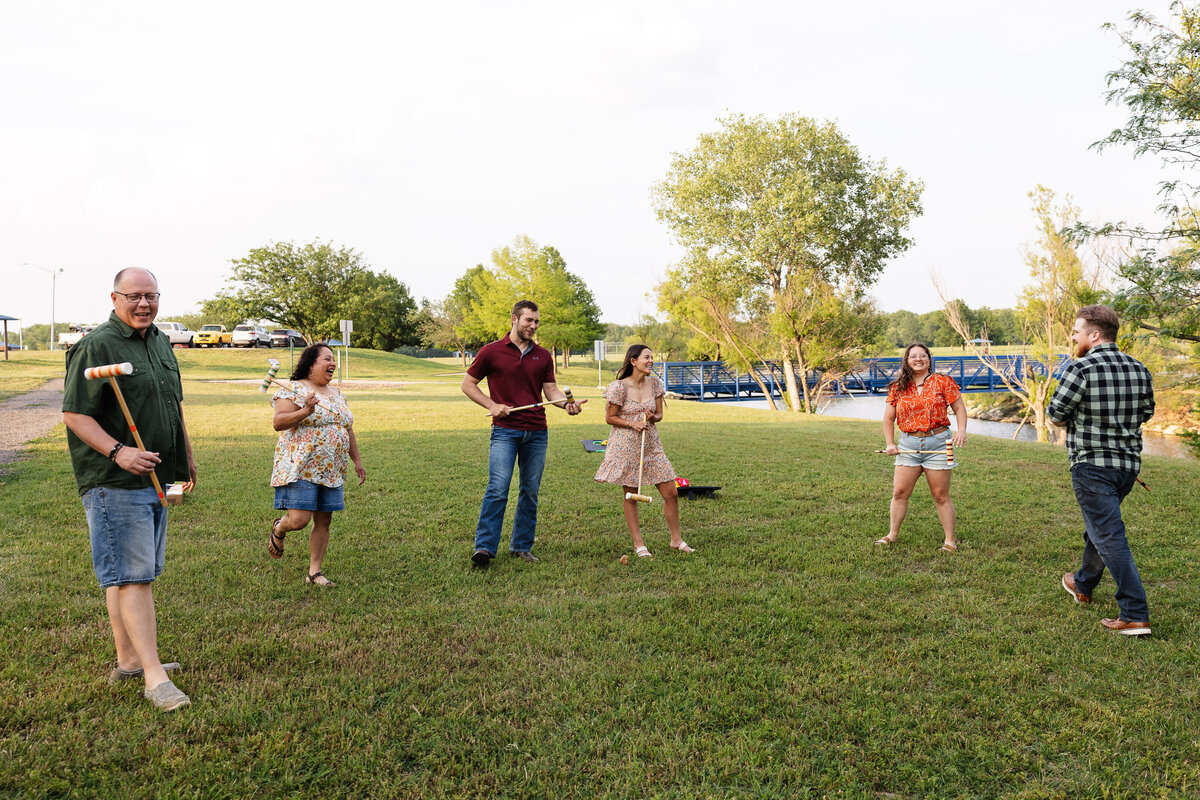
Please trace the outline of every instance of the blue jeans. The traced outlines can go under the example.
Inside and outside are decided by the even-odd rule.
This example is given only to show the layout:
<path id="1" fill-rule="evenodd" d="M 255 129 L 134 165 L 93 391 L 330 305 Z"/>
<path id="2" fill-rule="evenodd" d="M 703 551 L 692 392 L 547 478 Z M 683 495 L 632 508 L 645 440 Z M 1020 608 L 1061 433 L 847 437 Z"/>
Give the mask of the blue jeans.
<path id="1" fill-rule="evenodd" d="M 494 557 L 497 553 L 515 462 L 519 469 L 519 491 L 510 544 L 510 552 L 529 552 L 534 542 L 537 519 L 538 493 L 546 457 L 548 434 L 547 430 L 523 431 L 493 426 L 491 432 L 489 455 L 489 480 L 483 499 L 476 533 L 475 548 L 485 550 Z"/>
<path id="2" fill-rule="evenodd" d="M 135 490 L 107 487 L 93 487 L 81 496 L 88 523 L 94 571 L 101 588 L 130 584 L 151 583 L 164 571 L 167 511 L 161 503 L 153 486 Z"/>
<path id="3" fill-rule="evenodd" d="M 1127 541 L 1119 505 L 1135 483 L 1134 473 L 1079 462 L 1071 468 L 1073 487 L 1083 515 L 1085 526 L 1084 538 L 1085 542 L 1082 565 L 1074 576 L 1078 591 L 1091 596 L 1107 566 L 1117 586 L 1116 598 L 1120 611 L 1120 618 L 1127 621 L 1148 622 L 1148 606 L 1140 576 Z"/>

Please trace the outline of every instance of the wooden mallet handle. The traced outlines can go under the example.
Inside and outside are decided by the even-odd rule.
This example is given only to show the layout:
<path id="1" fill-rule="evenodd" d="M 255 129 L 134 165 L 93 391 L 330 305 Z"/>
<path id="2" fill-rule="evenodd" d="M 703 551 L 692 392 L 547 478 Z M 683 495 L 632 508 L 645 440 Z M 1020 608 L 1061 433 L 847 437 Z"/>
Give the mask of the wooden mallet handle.
<path id="1" fill-rule="evenodd" d="M 126 403 L 119 385 L 116 380 L 116 375 L 128 375 L 133 373 L 133 367 L 128 361 L 123 363 L 100 366 L 86 369 L 84 375 L 87 380 L 106 378 L 109 380 L 137 446 L 142 452 L 146 449 Z M 161 504 L 166 507 L 167 503 L 164 491 L 153 469 L 149 474 Z"/>
<path id="2" fill-rule="evenodd" d="M 641 494 L 641 488 L 644 460 L 644 453 L 646 429 L 644 427 L 641 433 L 641 455 L 639 460 L 638 493 L 625 493 L 625 499 L 637 502 L 648 503 L 652 503 L 652 498 L 646 495 Z M 641 419 L 644 423 L 646 418 L 644 412 Z"/>

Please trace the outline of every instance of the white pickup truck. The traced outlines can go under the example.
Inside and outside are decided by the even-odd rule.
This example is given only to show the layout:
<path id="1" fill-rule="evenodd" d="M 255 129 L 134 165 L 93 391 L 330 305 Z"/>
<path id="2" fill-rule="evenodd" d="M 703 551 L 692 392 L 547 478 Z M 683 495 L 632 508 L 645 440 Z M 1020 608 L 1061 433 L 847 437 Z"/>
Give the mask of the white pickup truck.
<path id="1" fill-rule="evenodd" d="M 81 325 L 71 324 L 68 331 L 58 335 L 58 344 L 64 350 L 79 342 L 83 337 L 97 326 L 93 325 Z"/>

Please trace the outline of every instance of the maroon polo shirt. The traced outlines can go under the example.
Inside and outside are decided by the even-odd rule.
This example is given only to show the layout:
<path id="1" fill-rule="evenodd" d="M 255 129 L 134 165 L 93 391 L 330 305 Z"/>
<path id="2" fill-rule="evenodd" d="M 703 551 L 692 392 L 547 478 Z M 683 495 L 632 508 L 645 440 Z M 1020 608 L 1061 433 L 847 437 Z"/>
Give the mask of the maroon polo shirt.
<path id="1" fill-rule="evenodd" d="M 506 334 L 502 339 L 483 346 L 466 373 L 478 380 L 487 379 L 489 397 L 495 402 L 515 407 L 542 402 L 542 384 L 555 381 L 553 358 L 548 350 L 533 343 L 523 355 Z M 502 418 L 492 418 L 493 425 L 510 429 L 527 431 L 548 429 L 544 406 L 514 413 Z"/>

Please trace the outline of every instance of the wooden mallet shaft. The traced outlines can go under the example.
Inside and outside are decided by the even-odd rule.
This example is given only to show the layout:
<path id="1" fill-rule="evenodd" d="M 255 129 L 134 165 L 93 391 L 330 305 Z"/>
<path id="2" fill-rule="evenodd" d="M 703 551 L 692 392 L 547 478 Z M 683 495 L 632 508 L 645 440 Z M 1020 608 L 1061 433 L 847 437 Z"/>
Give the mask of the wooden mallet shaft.
<path id="1" fill-rule="evenodd" d="M 552 401 L 549 400 L 509 409 L 510 414 L 515 412 L 527 410 L 547 405 L 569 404 L 575 402 L 571 390 L 570 386 L 563 385 L 562 390 L 566 398 Z M 492 412 L 487 412 L 489 416 Z"/>
<path id="2" fill-rule="evenodd" d="M 298 398 L 303 396 L 291 387 L 275 378 L 281 364 L 272 358 L 268 361 L 271 365 L 262 383 L 259 388 L 260 392 L 266 393 L 269 385 L 273 383 L 288 391 Z M 336 413 L 331 407 L 318 401 L 317 405 L 321 406 L 332 413 Z"/>
<path id="3" fill-rule="evenodd" d="M 946 455 L 948 464 L 952 466 L 956 464 L 952 442 L 948 441 L 944 449 L 930 451 L 924 450 L 898 450 L 902 454 L 932 454 L 943 453 Z M 888 450 L 875 450 L 874 453 L 879 453 L 886 454 Z"/>
<path id="4" fill-rule="evenodd" d="M 91 380 L 104 378 L 108 379 L 139 450 L 147 451 L 116 379 L 116 375 L 129 375 L 133 373 L 133 366 L 128 362 L 89 368 L 85 370 L 85 379 Z M 161 504 L 166 508 L 167 502 L 164 491 L 153 469 L 149 474 Z"/>
<path id="5" fill-rule="evenodd" d="M 643 503 L 651 503 L 653 499 L 649 496 L 641 494 L 641 488 L 643 472 L 646 429 L 644 427 L 641 433 L 641 453 L 639 461 L 638 489 L 637 493 L 625 493 L 625 499 Z M 645 415 L 643 412 L 642 421 L 645 422 Z"/>

